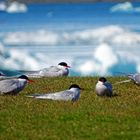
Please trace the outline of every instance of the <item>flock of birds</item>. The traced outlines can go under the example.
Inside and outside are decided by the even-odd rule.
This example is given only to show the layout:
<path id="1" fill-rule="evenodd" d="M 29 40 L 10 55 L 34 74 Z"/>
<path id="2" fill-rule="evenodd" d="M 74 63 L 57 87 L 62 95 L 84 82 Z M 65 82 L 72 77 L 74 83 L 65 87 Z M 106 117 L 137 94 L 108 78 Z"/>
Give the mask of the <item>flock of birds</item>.
<path id="1" fill-rule="evenodd" d="M 29 79 L 30 78 L 51 77 L 68 76 L 70 66 L 66 65 L 68 64 L 64 62 L 62 62 L 57 65 L 58 66 L 53 66 L 36 71 L 21 71 L 25 75 L 22 75 L 18 77 L 7 77 L 5 74 L 1 73 L 0 74 L 1 77 L 3 77 L 0 81 L 0 95 L 16 95 L 21 91 L 22 91 L 27 84 L 28 83 L 35 82 Z M 47 99 L 56 100 L 75 101 L 79 99 L 80 95 L 80 90 L 84 90 L 80 86 L 76 84 L 72 84 L 69 88 L 69 89 L 63 91 L 52 93 L 39 94 L 25 95 L 28 97 L 39 99 Z M 112 84 L 108 82 L 106 78 L 104 77 L 100 77 L 97 82 L 95 86 L 95 93 L 99 96 L 106 96 L 111 97 L 113 94 L 112 88 Z M 137 73 L 133 74 L 127 74 L 127 77 L 130 79 L 119 82 L 115 83 L 117 84 L 124 83 L 124 82 L 128 82 L 132 81 L 137 84 L 140 84 L 140 74 Z"/>

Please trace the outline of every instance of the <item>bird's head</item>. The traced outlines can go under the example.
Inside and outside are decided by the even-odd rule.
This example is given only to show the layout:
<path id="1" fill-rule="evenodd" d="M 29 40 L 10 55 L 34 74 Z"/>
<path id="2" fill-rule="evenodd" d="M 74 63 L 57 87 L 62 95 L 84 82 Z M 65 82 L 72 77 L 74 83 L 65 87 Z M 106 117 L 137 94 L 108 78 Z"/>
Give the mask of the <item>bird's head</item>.
<path id="1" fill-rule="evenodd" d="M 69 68 L 71 67 L 66 64 L 68 63 L 62 62 L 61 62 L 57 65 L 60 67 L 65 68 Z"/>
<path id="2" fill-rule="evenodd" d="M 68 88 L 71 89 L 77 89 L 82 90 L 84 89 L 79 86 L 80 85 L 75 84 L 73 84 Z"/>
<path id="3" fill-rule="evenodd" d="M 103 83 L 104 83 L 108 80 L 104 77 L 100 77 L 98 81 L 99 81 Z"/>
<path id="4" fill-rule="evenodd" d="M 17 78 L 19 79 L 23 79 L 27 81 L 29 83 L 35 82 L 34 81 L 29 79 L 26 75 L 22 75 Z"/>

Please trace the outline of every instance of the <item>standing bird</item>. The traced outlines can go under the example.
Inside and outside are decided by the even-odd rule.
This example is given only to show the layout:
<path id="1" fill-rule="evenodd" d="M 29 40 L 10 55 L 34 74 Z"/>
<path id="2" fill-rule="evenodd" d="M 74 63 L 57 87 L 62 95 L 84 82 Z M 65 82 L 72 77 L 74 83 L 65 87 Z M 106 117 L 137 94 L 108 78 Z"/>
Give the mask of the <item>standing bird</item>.
<path id="1" fill-rule="evenodd" d="M 95 87 L 95 91 L 98 96 L 107 96 L 111 97 L 112 95 L 112 85 L 108 82 L 106 78 L 102 77 L 100 77 Z"/>
<path id="2" fill-rule="evenodd" d="M 80 92 L 81 88 L 77 85 L 76 84 L 72 84 L 69 88 L 70 89 L 58 92 L 45 94 L 39 94 L 27 95 L 27 97 L 32 97 L 38 99 L 44 99 L 59 100 L 70 101 L 74 101 L 78 100 L 80 96 Z"/>
<path id="3" fill-rule="evenodd" d="M 52 66 L 48 68 L 40 69 L 42 70 L 32 71 L 19 71 L 25 73 L 28 77 L 32 77 L 36 78 L 43 77 L 53 77 L 64 76 L 68 76 L 69 72 L 69 69 L 67 69 L 71 67 L 66 64 L 68 63 L 62 62 L 60 63 L 56 66 Z"/>
<path id="4" fill-rule="evenodd" d="M 18 78 L 6 79 L 0 81 L 0 95 L 14 95 L 18 94 L 21 90 L 23 90 L 26 84 L 34 81 L 30 80 L 29 80 L 27 76 L 23 75 L 19 76 Z"/>

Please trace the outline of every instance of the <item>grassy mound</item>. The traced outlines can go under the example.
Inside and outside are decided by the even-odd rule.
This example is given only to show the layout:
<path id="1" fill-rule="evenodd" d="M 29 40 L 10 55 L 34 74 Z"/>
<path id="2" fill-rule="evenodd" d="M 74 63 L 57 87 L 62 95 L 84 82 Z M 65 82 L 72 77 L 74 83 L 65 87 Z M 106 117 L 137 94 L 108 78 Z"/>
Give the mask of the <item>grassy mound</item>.
<path id="1" fill-rule="evenodd" d="M 35 82 L 26 86 L 24 90 L 17 96 L 0 96 L 0 139 L 3 140 L 52 140 L 75 140 L 79 139 L 104 140 L 126 140 L 139 139 L 140 131 L 140 87 L 131 82 L 113 86 L 114 93 L 118 95 L 111 98 L 103 97 L 97 97 L 94 91 L 94 87 L 98 77 L 60 77 L 58 78 L 47 78 L 35 79 Z M 86 89 L 83 91 L 81 91 L 81 95 L 78 101 L 73 103 L 69 101 L 68 102 L 62 101 L 40 100 L 25 97 L 24 95 L 28 94 L 37 93 L 45 93 L 58 91 L 68 89 L 71 84 L 75 83 Z M 125 77 L 106 77 L 112 84 L 118 81 L 125 80 Z"/>

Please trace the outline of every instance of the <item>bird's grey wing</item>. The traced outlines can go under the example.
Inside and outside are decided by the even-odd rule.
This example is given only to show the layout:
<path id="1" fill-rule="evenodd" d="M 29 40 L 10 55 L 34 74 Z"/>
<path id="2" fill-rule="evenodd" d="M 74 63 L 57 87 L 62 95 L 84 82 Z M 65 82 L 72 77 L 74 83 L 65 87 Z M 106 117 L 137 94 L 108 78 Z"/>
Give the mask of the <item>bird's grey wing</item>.
<path id="1" fill-rule="evenodd" d="M 41 99 L 52 99 L 56 97 L 58 97 L 61 92 L 57 92 L 55 93 L 48 93 L 42 94 L 44 93 L 38 93 L 26 95 L 26 97 L 29 97 Z"/>
<path id="2" fill-rule="evenodd" d="M 105 90 L 105 95 L 111 97 L 113 93 L 112 91 L 112 87 L 111 83 L 109 83 L 108 81 L 103 84 L 108 88 Z"/>
<path id="3" fill-rule="evenodd" d="M 61 74 L 61 69 L 60 69 L 55 66 L 51 66 L 50 68 L 45 68 L 40 71 L 40 75 L 42 76 L 55 77 L 62 75 Z"/>
<path id="4" fill-rule="evenodd" d="M 73 94 L 71 93 L 74 93 L 68 90 L 64 91 L 52 93 L 44 94 L 39 94 L 27 95 L 27 97 L 33 97 L 37 99 L 44 99 L 59 100 L 72 100 L 73 98 Z"/>
<path id="5" fill-rule="evenodd" d="M 8 93 L 14 91 L 17 87 L 17 82 L 16 84 L 17 80 L 16 79 L 10 80 L 12 79 L 8 80 L 4 80 L 0 81 L 0 92 L 3 93 Z"/>
<path id="6" fill-rule="evenodd" d="M 24 95 L 27 97 L 36 98 L 38 96 L 42 96 L 43 95 L 44 97 L 45 94 L 36 93 L 34 94 Z"/>
<path id="7" fill-rule="evenodd" d="M 61 70 L 56 66 L 50 66 L 52 67 L 42 69 L 42 71 L 53 72 L 57 72 Z"/>
<path id="8" fill-rule="evenodd" d="M 104 85 L 110 90 L 112 90 L 112 86 L 109 82 L 105 82 Z"/>
<path id="9" fill-rule="evenodd" d="M 67 90 L 57 93 L 55 93 L 55 99 L 58 100 L 64 100 L 68 101 L 69 100 L 73 100 L 75 96 L 74 92 L 73 92 L 69 90 Z"/>
<path id="10" fill-rule="evenodd" d="M 52 77 L 65 76 L 67 76 L 69 74 L 69 70 L 67 69 L 61 70 L 63 69 L 56 67 L 58 66 L 50 66 L 52 67 L 41 69 L 39 73 L 39 74 L 41 77 L 45 76 Z"/>

